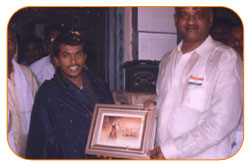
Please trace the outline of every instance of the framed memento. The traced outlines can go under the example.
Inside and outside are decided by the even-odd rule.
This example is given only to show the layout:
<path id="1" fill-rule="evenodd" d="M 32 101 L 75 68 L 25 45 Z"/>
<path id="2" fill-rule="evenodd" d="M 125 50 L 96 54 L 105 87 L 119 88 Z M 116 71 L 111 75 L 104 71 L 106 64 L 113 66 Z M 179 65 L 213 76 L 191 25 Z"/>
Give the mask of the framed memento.
<path id="1" fill-rule="evenodd" d="M 156 118 L 155 109 L 153 108 L 146 110 L 141 106 L 122 105 L 104 104 L 96 104 L 91 125 L 90 131 L 88 136 L 88 140 L 85 152 L 87 154 L 108 156 L 109 157 L 123 158 L 134 159 L 148 159 L 151 157 L 145 152 L 153 148 L 155 134 Z"/>

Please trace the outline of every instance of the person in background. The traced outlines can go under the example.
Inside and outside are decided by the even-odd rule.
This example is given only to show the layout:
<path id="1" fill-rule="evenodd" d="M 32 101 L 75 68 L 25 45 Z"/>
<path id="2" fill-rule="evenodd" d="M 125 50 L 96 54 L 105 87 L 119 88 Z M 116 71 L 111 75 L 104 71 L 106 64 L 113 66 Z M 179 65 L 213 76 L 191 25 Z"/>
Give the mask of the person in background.
<path id="1" fill-rule="evenodd" d="M 217 19 L 213 21 L 213 25 L 210 30 L 211 37 L 215 40 L 221 42 L 226 45 L 228 45 L 231 29 L 233 24 L 230 20 L 224 18 L 222 19 Z"/>
<path id="2" fill-rule="evenodd" d="M 228 45 L 229 46 L 235 49 L 235 51 L 239 54 L 243 61 L 243 28 L 241 23 L 239 24 L 234 24 L 231 30 L 231 32 L 229 36 L 229 40 Z"/>
<path id="3" fill-rule="evenodd" d="M 29 135 L 28 139 L 26 156 L 30 159 L 92 159 L 97 157 L 85 154 L 85 148 L 87 143 L 88 135 L 92 118 L 92 114 L 96 103 L 114 104 L 112 95 L 109 89 L 103 81 L 84 68 L 83 68 L 87 57 L 85 49 L 84 37 L 78 33 L 62 32 L 55 40 L 52 46 L 55 63 L 57 67 L 54 77 L 50 80 L 44 82 L 39 89 L 35 99 L 31 120 Z"/>
<path id="4" fill-rule="evenodd" d="M 147 110 L 148 105 L 156 104 L 157 115 L 156 147 L 148 152 L 153 159 L 223 159 L 227 158 L 231 155 L 232 145 L 234 142 L 234 134 L 240 118 L 243 99 L 243 70 L 242 61 L 234 50 L 220 42 L 214 41 L 209 34 L 209 30 L 212 24 L 213 18 L 212 9 L 203 7 L 177 7 L 174 16 L 175 22 L 178 32 L 182 35 L 182 40 L 177 48 L 166 54 L 162 59 L 160 64 L 156 90 L 157 93 L 156 102 L 146 102 L 144 105 Z"/>
<path id="5" fill-rule="evenodd" d="M 21 50 L 22 51 L 21 53 L 23 57 L 23 61 L 21 63 L 24 65 L 28 66 L 39 59 L 45 56 L 45 52 L 43 46 L 43 40 L 38 37 L 34 35 L 32 35 L 27 37 L 22 41 Z"/>
<path id="6" fill-rule="evenodd" d="M 17 52 L 17 41 L 15 31 L 9 27 L 8 32 L 8 141 L 10 146 L 15 153 L 21 157 L 25 157 L 26 143 L 29 129 L 30 121 L 30 117 L 33 103 L 35 95 L 38 89 L 38 85 L 35 77 L 29 68 L 25 66 L 18 64 L 15 59 Z"/>
<path id="7" fill-rule="evenodd" d="M 243 62 L 243 27 L 241 23 L 239 24 L 234 24 L 231 30 L 231 36 L 230 34 L 228 45 L 232 48 L 238 53 L 242 60 Z M 235 131 L 235 143 L 233 144 L 232 155 L 236 153 L 238 151 L 242 144 L 243 140 L 243 106 L 242 108 L 241 117 L 238 125 Z"/>
<path id="8" fill-rule="evenodd" d="M 53 42 L 55 39 L 63 30 L 61 26 L 54 25 L 50 25 L 52 26 L 47 27 L 45 31 L 45 37 L 47 45 L 47 48 L 49 52 L 49 55 L 38 60 L 30 65 L 29 67 L 33 72 L 36 76 L 39 84 L 40 85 L 46 80 L 50 80 L 53 76 L 55 72 L 55 65 L 53 61 L 52 51 L 51 47 Z"/>

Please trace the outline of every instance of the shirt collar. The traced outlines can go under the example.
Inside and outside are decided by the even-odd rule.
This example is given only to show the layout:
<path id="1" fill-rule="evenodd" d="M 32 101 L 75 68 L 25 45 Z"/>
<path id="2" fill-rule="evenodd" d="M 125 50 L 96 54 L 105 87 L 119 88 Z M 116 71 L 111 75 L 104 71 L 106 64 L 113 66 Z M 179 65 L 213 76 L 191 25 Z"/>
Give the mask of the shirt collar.
<path id="1" fill-rule="evenodd" d="M 198 53 L 196 54 L 203 56 L 201 55 L 205 55 L 210 52 L 212 47 L 213 47 L 213 40 L 211 36 L 209 34 L 208 36 L 203 42 L 200 46 L 190 52 L 193 53 L 193 52 Z M 181 51 L 181 49 L 183 42 L 182 40 L 177 47 L 177 49 L 180 53 Z"/>

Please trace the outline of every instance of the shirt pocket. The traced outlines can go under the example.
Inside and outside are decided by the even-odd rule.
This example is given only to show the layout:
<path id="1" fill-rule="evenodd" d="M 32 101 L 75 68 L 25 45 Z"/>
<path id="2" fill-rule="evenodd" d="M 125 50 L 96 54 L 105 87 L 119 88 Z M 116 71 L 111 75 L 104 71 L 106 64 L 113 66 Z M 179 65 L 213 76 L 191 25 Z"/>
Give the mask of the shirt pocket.
<path id="1" fill-rule="evenodd" d="M 203 112 L 205 107 L 207 92 L 207 83 L 206 81 L 202 81 L 204 82 L 200 85 L 198 85 L 188 84 L 185 90 L 184 91 L 182 105 L 185 107 L 196 110 L 196 111 Z"/>

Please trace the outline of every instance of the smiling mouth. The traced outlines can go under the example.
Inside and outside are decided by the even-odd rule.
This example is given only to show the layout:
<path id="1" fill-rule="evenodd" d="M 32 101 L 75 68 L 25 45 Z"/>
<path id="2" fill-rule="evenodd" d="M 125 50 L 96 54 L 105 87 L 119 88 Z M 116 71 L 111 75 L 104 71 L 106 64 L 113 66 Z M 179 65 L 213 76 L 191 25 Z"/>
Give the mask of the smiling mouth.
<path id="1" fill-rule="evenodd" d="M 73 66 L 70 66 L 69 69 L 72 70 L 77 70 L 79 66 L 77 65 Z"/>

